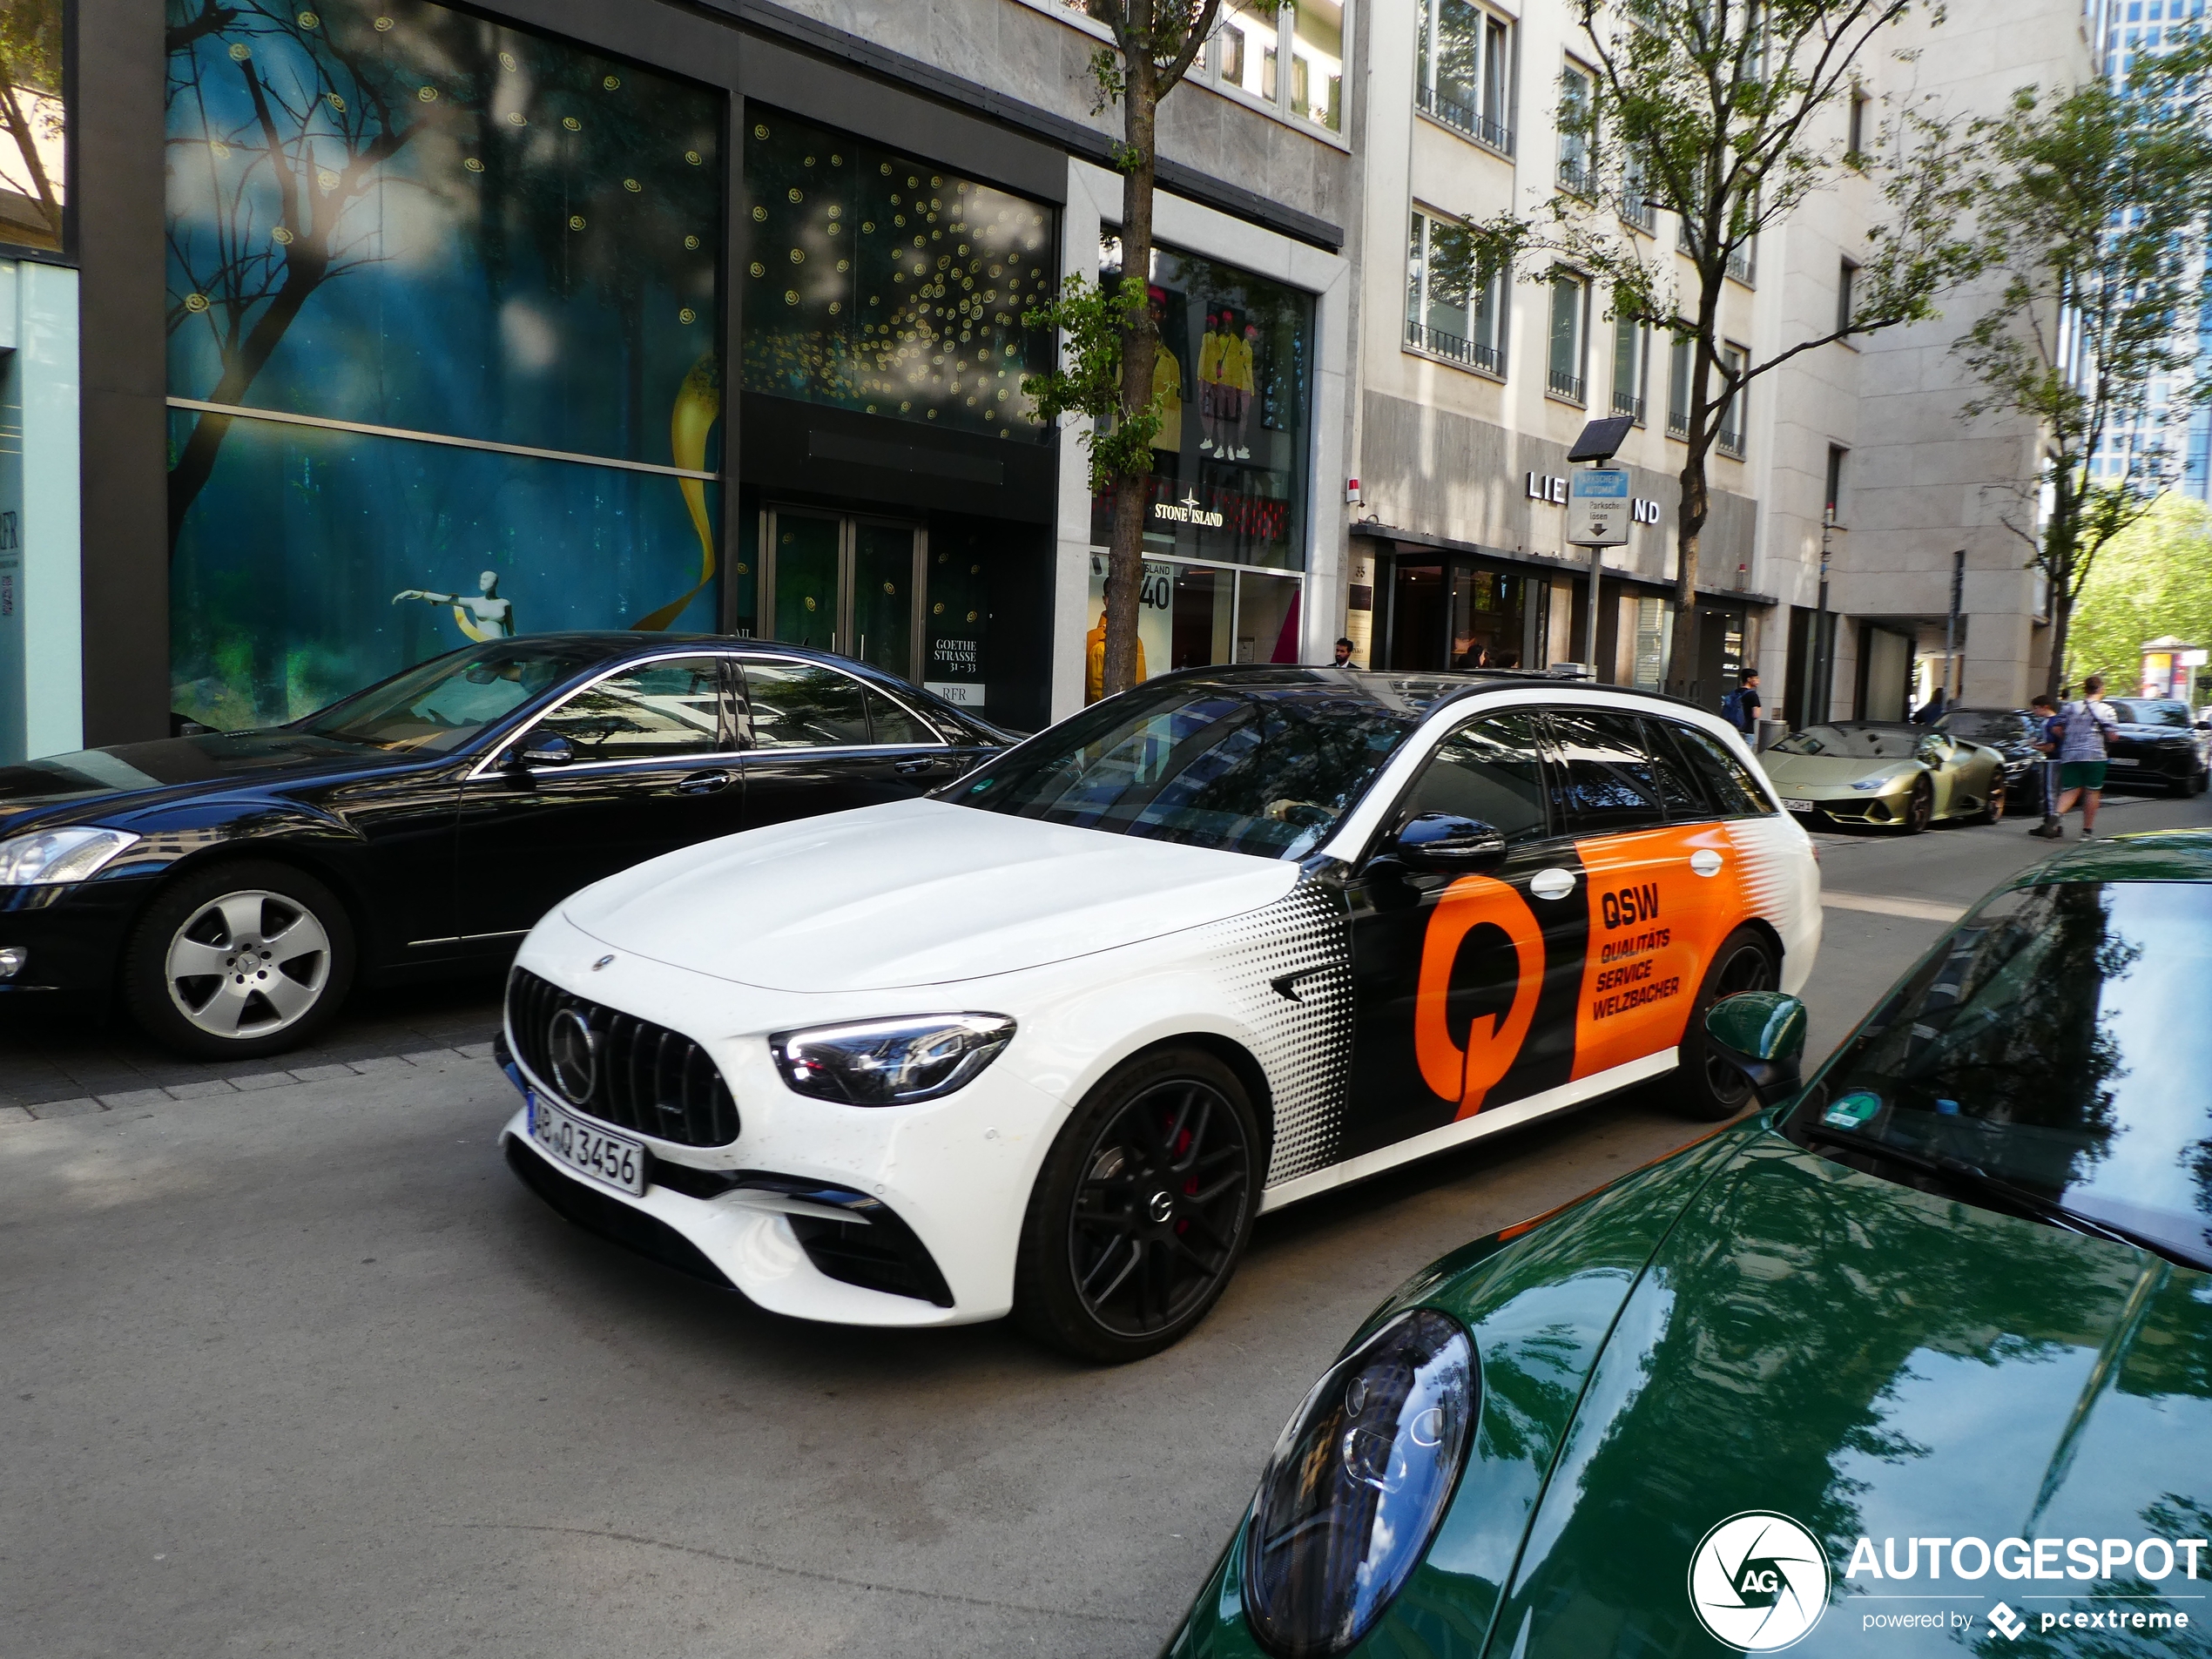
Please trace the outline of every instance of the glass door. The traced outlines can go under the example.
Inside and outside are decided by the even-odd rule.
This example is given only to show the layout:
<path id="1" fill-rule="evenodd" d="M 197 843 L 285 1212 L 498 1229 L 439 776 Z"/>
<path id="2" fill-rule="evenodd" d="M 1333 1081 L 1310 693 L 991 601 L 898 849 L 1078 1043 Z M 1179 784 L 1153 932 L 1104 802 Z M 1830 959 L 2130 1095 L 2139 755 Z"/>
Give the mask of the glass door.
<path id="1" fill-rule="evenodd" d="M 763 611 L 774 619 L 770 638 L 837 652 L 911 680 L 918 657 L 927 580 L 925 533 L 913 526 L 804 509 L 771 508 L 763 512 L 761 543 L 771 551 L 762 561 Z"/>

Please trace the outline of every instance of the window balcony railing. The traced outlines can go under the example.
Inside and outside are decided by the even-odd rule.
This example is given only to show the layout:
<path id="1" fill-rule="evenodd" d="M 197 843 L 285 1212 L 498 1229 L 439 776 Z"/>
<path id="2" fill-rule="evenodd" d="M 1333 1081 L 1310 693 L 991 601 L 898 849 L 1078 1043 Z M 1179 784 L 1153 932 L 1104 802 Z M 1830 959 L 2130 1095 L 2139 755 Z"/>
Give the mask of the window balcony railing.
<path id="1" fill-rule="evenodd" d="M 1557 175 L 1559 186 L 1573 194 L 1586 198 L 1591 196 L 1595 190 L 1595 176 L 1591 170 L 1580 160 L 1562 158 L 1559 164 Z"/>
<path id="2" fill-rule="evenodd" d="M 1470 106 L 1433 88 L 1421 87 L 1417 95 L 1420 108 L 1433 118 L 1507 158 L 1514 155 L 1514 135 L 1511 130 L 1483 116 Z"/>
<path id="3" fill-rule="evenodd" d="M 1548 391 L 1553 395 L 1579 405 L 1585 403 L 1585 383 L 1582 378 L 1555 368 L 1548 372 Z"/>
<path id="4" fill-rule="evenodd" d="M 1417 350 L 1502 378 L 1505 371 L 1502 352 L 1497 347 L 1470 341 L 1447 331 L 1437 329 L 1409 319 L 1406 326 L 1406 344 Z"/>
<path id="5" fill-rule="evenodd" d="M 1717 447 L 1723 455 L 1740 461 L 1744 456 L 1744 435 L 1742 430 L 1723 428 L 1717 436 Z"/>
<path id="6" fill-rule="evenodd" d="M 1644 425 L 1646 415 L 1646 400 L 1616 388 L 1613 395 L 1612 407 L 1614 414 L 1629 415 L 1638 428 Z"/>
<path id="7" fill-rule="evenodd" d="M 1726 274 L 1746 287 L 1755 286 L 1755 263 L 1751 247 L 1747 244 L 1732 254 L 1727 261 Z"/>
<path id="8" fill-rule="evenodd" d="M 1657 218 L 1656 205 L 1649 199 L 1631 194 L 1623 197 L 1618 206 L 1619 219 L 1624 223 L 1649 235 L 1656 235 Z"/>
<path id="9" fill-rule="evenodd" d="M 1667 423 L 1667 435 L 1671 438 L 1686 440 L 1689 434 L 1689 420 L 1686 413 L 1669 409 Z"/>

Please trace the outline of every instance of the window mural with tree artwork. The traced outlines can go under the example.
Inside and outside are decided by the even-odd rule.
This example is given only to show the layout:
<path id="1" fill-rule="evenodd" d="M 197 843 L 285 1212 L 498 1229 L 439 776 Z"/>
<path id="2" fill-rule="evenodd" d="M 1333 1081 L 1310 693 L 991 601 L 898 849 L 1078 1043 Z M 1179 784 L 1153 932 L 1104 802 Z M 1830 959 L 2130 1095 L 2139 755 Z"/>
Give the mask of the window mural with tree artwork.
<path id="1" fill-rule="evenodd" d="M 181 718 L 228 729 L 286 719 L 469 638 L 565 628 L 712 629 L 718 624 L 723 97 L 556 40 L 416 0 L 349 0 L 281 6 L 262 0 L 170 0 L 166 153 L 173 706 Z"/>
<path id="2" fill-rule="evenodd" d="M 58 253 L 64 246 L 66 123 L 64 102 L 62 0 L 0 0 L 0 242 Z"/>

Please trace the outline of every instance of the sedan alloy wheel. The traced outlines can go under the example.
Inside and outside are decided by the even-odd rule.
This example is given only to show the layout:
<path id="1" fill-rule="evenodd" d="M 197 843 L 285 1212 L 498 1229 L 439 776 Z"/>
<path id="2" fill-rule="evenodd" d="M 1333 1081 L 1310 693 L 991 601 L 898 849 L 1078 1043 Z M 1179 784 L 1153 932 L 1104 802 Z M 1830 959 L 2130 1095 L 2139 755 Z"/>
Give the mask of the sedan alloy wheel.
<path id="1" fill-rule="evenodd" d="M 170 995 L 179 1011 L 196 1028 L 223 1039 L 275 1035 L 312 1010 L 327 987 L 332 959 L 328 933 L 314 914 L 282 894 L 259 888 L 226 894 L 203 906 L 176 931 L 169 945 L 165 966 Z"/>

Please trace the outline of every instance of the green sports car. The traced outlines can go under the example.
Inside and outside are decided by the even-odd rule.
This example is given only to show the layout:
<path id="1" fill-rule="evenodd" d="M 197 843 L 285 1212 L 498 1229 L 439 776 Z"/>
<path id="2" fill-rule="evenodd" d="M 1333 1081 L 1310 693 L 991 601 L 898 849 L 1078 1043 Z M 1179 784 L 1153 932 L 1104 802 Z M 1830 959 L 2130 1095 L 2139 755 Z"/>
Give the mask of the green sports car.
<path id="1" fill-rule="evenodd" d="M 2005 757 L 1999 751 L 1942 731 L 1900 723 L 1856 721 L 1808 726 L 1780 740 L 1757 757 L 1789 810 L 1804 820 L 1821 818 L 1916 833 L 1937 821 L 1957 819 L 1989 824 L 2001 819 L 2006 799 Z"/>
<path id="2" fill-rule="evenodd" d="M 1970 911 L 1803 1085 L 1804 1008 L 1777 993 L 1749 993 L 1716 1005 L 1708 1028 L 1756 1085 L 1768 1109 L 1540 1220 L 1486 1238 L 1431 1265 L 1373 1314 L 1284 1429 L 1251 1506 L 1166 1655 L 1534 1659 L 1732 1653 L 2152 1656 L 2212 1652 L 2212 1040 L 2201 1005 L 2212 968 L 2212 833 L 2168 832 L 2085 846 L 2034 867 Z"/>

